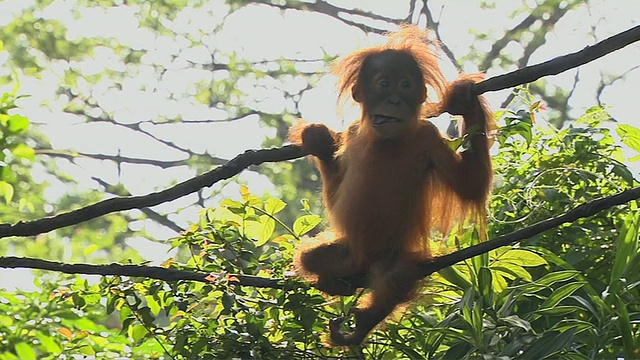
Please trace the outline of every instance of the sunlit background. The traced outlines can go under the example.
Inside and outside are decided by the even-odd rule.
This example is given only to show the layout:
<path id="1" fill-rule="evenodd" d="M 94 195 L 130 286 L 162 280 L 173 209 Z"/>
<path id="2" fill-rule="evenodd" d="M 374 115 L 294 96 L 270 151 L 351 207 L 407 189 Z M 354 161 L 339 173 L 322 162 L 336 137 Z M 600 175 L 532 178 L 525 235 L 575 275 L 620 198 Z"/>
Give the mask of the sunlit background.
<path id="1" fill-rule="evenodd" d="M 338 116 L 335 103 L 335 80 L 329 75 L 326 61 L 364 46 L 380 43 L 384 37 L 351 25 L 351 21 L 379 31 L 397 29 L 388 19 L 403 19 L 409 12 L 409 1 L 329 1 L 325 11 L 282 10 L 277 6 L 257 4 L 231 6 L 223 1 L 207 1 L 200 7 L 188 7 L 171 17 L 160 17 L 162 31 L 151 31 L 146 22 L 155 16 L 151 3 L 100 7 L 59 0 L 38 7 L 28 16 L 61 22 L 66 29 L 63 40 L 72 42 L 94 37 L 102 42 L 82 56 L 66 59 L 49 57 L 28 45 L 30 39 L 22 33 L 14 38 L 43 68 L 35 73 L 32 68 L 0 67 L 0 76 L 11 77 L 20 83 L 19 93 L 31 96 L 20 100 L 17 112 L 28 117 L 35 128 L 49 137 L 51 148 L 39 150 L 62 171 L 77 181 L 72 191 L 104 190 L 106 184 L 123 186 L 131 195 L 146 194 L 190 178 L 207 169 L 189 166 L 187 160 L 194 155 L 209 155 L 223 162 L 247 150 L 278 144 L 282 139 L 277 127 L 264 120 L 263 114 L 286 116 L 288 122 L 300 117 L 310 122 L 322 122 L 339 130 L 356 117 L 353 111 Z M 489 77 L 572 52 L 637 25 L 640 1 L 602 0 L 576 6 L 575 2 L 558 2 L 558 10 L 573 7 L 543 31 L 542 43 L 529 54 L 525 45 L 535 39 L 532 31 L 519 40 L 505 42 L 498 58 L 482 64 L 482 54 L 490 52 L 492 45 L 520 23 L 537 7 L 537 1 L 428 1 L 443 43 L 466 72 L 486 71 Z M 640 127 L 637 108 L 640 47 L 636 44 L 581 67 L 546 79 L 541 88 L 551 100 L 557 91 L 563 94 L 557 98 L 566 111 L 559 113 L 551 103 L 538 121 L 554 119 L 565 126 L 591 106 L 604 103 L 615 121 Z M 238 197 L 239 183 L 233 180 L 152 209 L 183 229 L 196 220 L 201 207 L 214 206 L 222 197 Z M 146 232 L 147 236 L 132 235 L 125 242 L 155 264 L 167 258 L 168 246 L 148 239 L 167 240 L 178 232 L 153 220 L 142 220 L 140 211 L 131 211 L 130 230 Z M 42 162 L 35 162 L 33 175 L 38 182 L 47 181 L 45 210 L 53 215 L 59 211 L 53 206 L 72 186 L 55 178 Z M 33 1 L 0 1 L 0 26 L 8 26 L 35 6 Z M 279 192 L 279 185 L 255 171 L 245 171 L 236 179 L 258 194 Z M 252 66 L 227 89 L 228 99 L 219 102 L 203 88 L 232 78 L 232 66 L 240 61 Z M 15 281 L 22 272 L 2 270 L 0 286 L 28 286 L 29 281 Z M 511 90 L 485 94 L 494 109 L 499 109 Z M 457 77 L 457 69 L 443 52 L 441 65 L 449 81 Z M 284 58 L 300 75 L 268 76 L 269 72 L 281 71 Z M 422 26 L 432 26 L 424 14 L 409 20 Z M 122 60 L 130 50 L 140 57 L 134 64 Z M 538 32 L 550 15 L 544 15 L 530 29 Z M 35 32 L 54 32 L 45 20 Z M 11 57 L 6 46 L 0 53 L 1 64 Z M 448 125 L 446 118 L 436 120 L 443 129 Z M 2 89 L 9 92 L 16 83 L 7 83 Z M 144 161 L 112 161 L 117 157 Z M 268 75 L 251 74 L 249 70 L 258 70 Z M 333 12 L 335 7 L 350 10 Z M 359 12 L 376 14 L 368 17 Z"/>

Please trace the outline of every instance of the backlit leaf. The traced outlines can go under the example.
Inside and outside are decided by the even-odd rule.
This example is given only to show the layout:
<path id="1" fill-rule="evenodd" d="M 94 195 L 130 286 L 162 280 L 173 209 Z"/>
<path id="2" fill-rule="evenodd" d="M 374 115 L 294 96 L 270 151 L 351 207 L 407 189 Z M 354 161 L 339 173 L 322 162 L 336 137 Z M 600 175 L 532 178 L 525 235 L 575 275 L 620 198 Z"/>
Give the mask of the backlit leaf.
<path id="1" fill-rule="evenodd" d="M 267 199 L 264 204 L 264 208 L 265 212 L 271 215 L 272 215 L 276 214 L 282 210 L 286 207 L 286 203 L 283 201 L 279 199 L 275 198 L 271 198 Z"/>
<path id="2" fill-rule="evenodd" d="M 322 220 L 320 216 L 314 215 L 303 215 L 295 220 L 293 225 L 293 229 L 294 233 L 298 236 L 304 235 L 316 227 Z"/>

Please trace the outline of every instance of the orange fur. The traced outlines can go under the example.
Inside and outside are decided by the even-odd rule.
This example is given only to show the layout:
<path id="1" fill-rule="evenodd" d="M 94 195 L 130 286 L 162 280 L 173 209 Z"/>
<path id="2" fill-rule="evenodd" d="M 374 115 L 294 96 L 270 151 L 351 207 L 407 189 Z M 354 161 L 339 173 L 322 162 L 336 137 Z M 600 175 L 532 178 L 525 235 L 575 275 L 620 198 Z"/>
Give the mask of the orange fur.
<path id="1" fill-rule="evenodd" d="M 420 278 L 420 263 L 431 258 L 428 242 L 432 229 L 447 232 L 458 222 L 470 217 L 483 225 L 486 215 L 485 204 L 491 187 L 492 171 L 488 150 L 490 146 L 489 133 L 496 129 L 493 118 L 483 99 L 471 95 L 471 86 L 481 78 L 474 76 L 463 76 L 451 84 L 447 84 L 437 64 L 437 58 L 425 42 L 425 33 L 414 27 L 403 27 L 400 32 L 390 35 L 387 45 L 360 50 L 346 57 L 333 68 L 340 79 L 339 86 L 340 100 L 350 93 L 362 108 L 362 117 L 342 133 L 336 133 L 321 124 L 298 125 L 292 129 L 290 139 L 316 157 L 323 181 L 323 196 L 336 238 L 301 247 L 296 259 L 299 272 L 313 280 L 317 288 L 333 295 L 351 295 L 355 290 L 343 279 L 361 275 L 367 278 L 371 293 L 355 310 L 356 328 L 352 334 L 344 334 L 339 329 L 340 321 L 331 321 L 331 343 L 341 346 L 357 344 L 398 305 L 410 300 Z M 450 150 L 444 137 L 433 124 L 419 118 L 426 113 L 437 115 L 434 109 L 463 116 L 471 148 L 461 153 Z M 421 102 L 427 85 L 442 99 L 441 103 Z"/>

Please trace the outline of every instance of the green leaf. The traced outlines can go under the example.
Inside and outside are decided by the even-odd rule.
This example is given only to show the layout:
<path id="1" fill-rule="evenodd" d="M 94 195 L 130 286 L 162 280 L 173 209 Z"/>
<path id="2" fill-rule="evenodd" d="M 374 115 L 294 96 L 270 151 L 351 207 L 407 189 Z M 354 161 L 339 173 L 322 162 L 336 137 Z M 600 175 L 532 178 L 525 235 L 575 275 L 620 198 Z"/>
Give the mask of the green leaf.
<path id="1" fill-rule="evenodd" d="M 161 309 L 161 308 L 159 304 L 153 296 L 148 295 L 144 297 L 146 298 L 147 304 L 151 312 L 156 316 L 158 315 Z"/>
<path id="2" fill-rule="evenodd" d="M 527 281 L 532 281 L 532 277 L 530 273 L 521 266 L 506 262 L 494 262 L 490 267 L 490 269 L 500 275 L 512 280 L 515 279 L 523 279 Z"/>
<path id="3" fill-rule="evenodd" d="M 79 352 L 85 355 L 95 355 L 95 351 L 92 347 L 88 345 L 83 345 L 85 346 L 81 346 L 76 350 Z"/>
<path id="4" fill-rule="evenodd" d="M 420 359 L 424 357 L 418 352 L 412 348 L 412 344 L 404 343 L 400 342 L 402 341 L 398 341 L 394 343 L 395 348 L 396 347 L 405 355 L 407 359 Z"/>
<path id="5" fill-rule="evenodd" d="M 579 275 L 579 272 L 574 270 L 561 270 L 563 271 L 558 271 L 547 274 L 541 278 L 535 281 L 535 283 L 540 285 L 549 286 L 557 282 L 566 281 L 574 278 Z"/>
<path id="6" fill-rule="evenodd" d="M 513 326 L 522 328 L 524 330 L 528 332 L 532 331 L 531 330 L 531 324 L 527 321 L 523 319 L 516 315 L 510 315 L 512 316 L 508 316 L 500 318 L 500 320 L 505 322 Z"/>
<path id="7" fill-rule="evenodd" d="M 201 338 L 197 341 L 191 346 L 190 353 L 193 358 L 196 358 L 205 347 L 208 343 L 208 339 L 206 338 Z"/>
<path id="8" fill-rule="evenodd" d="M 83 249 L 83 255 L 87 256 L 91 254 L 100 249 L 100 248 L 101 247 L 96 244 L 91 244 Z"/>
<path id="9" fill-rule="evenodd" d="M 29 160 L 32 161 L 35 159 L 35 150 L 28 146 L 23 144 L 17 144 L 16 146 L 11 149 L 11 152 L 15 157 L 20 158 L 24 158 Z"/>
<path id="10" fill-rule="evenodd" d="M 29 124 L 29 122 L 27 118 L 20 115 L 11 115 L 8 120 L 8 123 L 7 128 L 9 132 L 14 133 L 19 133 L 24 131 L 28 128 Z"/>
<path id="11" fill-rule="evenodd" d="M 109 296 L 107 296 L 106 309 L 106 313 L 109 314 L 113 313 L 113 312 L 115 309 L 115 303 L 119 298 L 119 297 L 111 295 Z"/>
<path id="12" fill-rule="evenodd" d="M 531 144 L 533 136 L 532 127 L 532 117 L 530 113 L 524 110 L 520 110 L 512 117 L 505 117 L 506 126 L 501 127 L 500 130 L 501 135 L 500 143 L 503 144 L 510 137 L 516 136 L 518 135 L 525 139 L 528 147 Z"/>
<path id="13" fill-rule="evenodd" d="M 258 207 L 262 205 L 262 200 L 258 197 L 257 196 L 250 193 L 248 187 L 244 185 L 241 185 L 240 190 L 242 201 L 246 204 L 244 205 L 249 205 Z"/>
<path id="14" fill-rule="evenodd" d="M 546 358 L 556 354 L 559 351 L 570 345 L 573 341 L 575 330 L 569 330 L 561 333 L 554 331 L 545 333 L 543 336 L 531 344 L 519 358 L 520 359 L 532 359 L 538 360 Z"/>
<path id="15" fill-rule="evenodd" d="M 497 272 L 491 274 L 493 279 L 492 278 L 493 293 L 497 294 L 501 294 L 508 286 L 507 282 L 502 272 L 499 273 Z"/>
<path id="16" fill-rule="evenodd" d="M 615 300 L 616 308 L 615 310 L 617 314 L 616 325 L 623 341 L 623 345 L 628 359 L 632 359 L 638 355 L 635 351 L 634 338 L 635 337 L 634 330 L 632 329 L 630 317 L 627 308 L 628 305 L 617 295 L 615 295 Z"/>
<path id="17" fill-rule="evenodd" d="M 468 342 L 459 342 L 449 348 L 446 352 L 442 358 L 445 359 L 464 359 L 468 357 L 468 354 L 472 347 Z"/>
<path id="18" fill-rule="evenodd" d="M 491 270 L 487 267 L 481 267 L 478 274 L 478 279 L 479 291 L 481 295 L 486 299 L 488 305 L 492 303 L 492 294 L 493 296 L 492 287 L 492 275 Z"/>
<path id="19" fill-rule="evenodd" d="M 275 230 L 275 226 L 276 224 L 274 219 L 266 215 L 262 215 L 260 218 L 261 230 L 257 238 L 256 246 L 263 246 L 266 242 L 270 240 Z"/>
<path id="20" fill-rule="evenodd" d="M 226 292 L 223 295 L 222 299 L 222 303 L 225 310 L 229 311 L 232 309 L 235 302 L 233 295 L 230 294 Z"/>
<path id="21" fill-rule="evenodd" d="M 488 253 L 484 253 L 479 255 L 475 256 L 470 259 L 474 273 L 477 275 L 481 268 L 489 265 L 489 260 Z"/>
<path id="22" fill-rule="evenodd" d="M 640 218 L 635 213 L 629 213 L 625 219 L 623 228 L 620 233 L 616 242 L 616 249 L 615 258 L 611 272 L 610 279 L 610 283 L 612 284 L 625 276 L 625 274 L 634 260 L 638 255 L 638 250 L 640 239 Z"/>
<path id="23" fill-rule="evenodd" d="M 640 129 L 630 125 L 624 124 L 619 124 L 616 130 L 617 134 L 620 136 L 622 143 L 626 145 L 630 148 L 640 153 Z"/>
<path id="24" fill-rule="evenodd" d="M 580 282 L 575 282 L 569 283 L 560 287 L 551 294 L 543 303 L 540 307 L 540 310 L 544 310 L 555 307 L 556 305 L 582 287 L 587 283 L 580 280 Z"/>
<path id="25" fill-rule="evenodd" d="M 465 274 L 459 271 L 456 266 L 452 266 L 439 270 L 438 274 L 451 283 L 457 286 L 463 290 L 470 288 L 472 285 L 470 278 Z"/>
<path id="26" fill-rule="evenodd" d="M 233 213 L 239 215 L 245 214 L 246 212 L 244 205 L 242 203 L 229 199 L 224 199 L 218 204 L 222 207 L 223 207 L 227 209 Z"/>
<path id="27" fill-rule="evenodd" d="M 245 220 L 244 225 L 244 235 L 252 239 L 256 239 L 256 246 L 261 246 L 271 239 L 275 229 L 275 220 L 271 217 L 267 215 L 263 215 L 259 216 L 251 216 L 249 219 L 251 220 Z"/>
<path id="28" fill-rule="evenodd" d="M 598 331 L 595 325 L 589 322 L 575 319 L 565 319 L 556 324 L 552 329 L 562 332 L 573 330 L 577 333 L 579 333 L 586 330 L 591 331 Z"/>
<path id="29" fill-rule="evenodd" d="M 303 215 L 295 220 L 293 226 L 293 230 L 297 237 L 305 234 L 315 228 L 322 220 L 320 216 L 314 215 Z"/>
<path id="30" fill-rule="evenodd" d="M 304 310 L 300 318 L 300 320 L 302 327 L 306 330 L 308 330 L 313 329 L 312 328 L 315 323 L 317 319 L 317 313 L 314 311 Z"/>
<path id="31" fill-rule="evenodd" d="M 459 149 L 462 145 L 463 141 L 463 137 L 457 137 L 459 138 L 451 139 L 445 139 L 447 144 L 450 149 L 455 151 Z"/>
<path id="32" fill-rule="evenodd" d="M 529 250 L 519 249 L 510 249 L 499 256 L 498 261 L 502 261 L 511 263 L 516 265 L 528 267 L 533 267 L 548 264 L 541 256 Z"/>
<path id="33" fill-rule="evenodd" d="M 555 307 L 537 310 L 535 313 L 539 315 L 546 316 L 556 316 L 568 314 L 573 313 L 578 313 L 584 310 L 583 308 L 576 306 L 555 306 Z"/>
<path id="34" fill-rule="evenodd" d="M 309 212 L 310 210 L 309 200 L 305 198 L 300 200 L 304 211 Z"/>
<path id="35" fill-rule="evenodd" d="M 147 329 L 147 328 L 142 325 L 135 325 L 128 328 L 128 335 L 136 342 L 137 342 L 145 338 L 145 336 L 149 333 Z"/>
<path id="36" fill-rule="evenodd" d="M 32 348 L 31 346 L 24 342 L 18 342 L 14 347 L 16 353 L 21 360 L 37 360 L 36 353 Z"/>
<path id="37" fill-rule="evenodd" d="M 473 304 L 461 302 L 462 308 L 462 316 L 465 321 L 473 328 L 473 323 L 472 312 L 471 307 L 473 307 Z M 466 297 L 467 293 L 465 293 Z"/>
<path id="38" fill-rule="evenodd" d="M 480 303 L 476 303 L 473 307 L 472 313 L 474 333 L 474 337 L 476 337 L 476 341 L 480 344 L 482 340 L 483 326 L 483 309 Z"/>
<path id="39" fill-rule="evenodd" d="M 12 353 L 7 351 L 6 351 L 1 353 L 0 354 L 0 359 L 7 360 L 21 360 Z"/>
<path id="40" fill-rule="evenodd" d="M 36 336 L 41 343 L 46 352 L 53 354 L 58 354 L 62 352 L 62 348 L 59 345 L 53 338 L 42 333 L 38 333 Z"/>
<path id="41" fill-rule="evenodd" d="M 271 215 L 277 214 L 277 213 L 281 211 L 286 207 L 286 203 L 278 198 L 272 198 L 274 197 L 267 199 L 264 204 L 264 208 L 265 212 Z"/>
<path id="42" fill-rule="evenodd" d="M 12 185 L 7 182 L 3 181 L 0 181 L 0 195 L 3 195 L 6 204 L 10 204 L 14 194 L 14 189 Z"/>
<path id="43" fill-rule="evenodd" d="M 633 186 L 634 182 L 634 178 L 633 174 L 628 167 L 623 164 L 614 164 L 612 167 L 611 172 L 616 175 L 620 177 L 628 184 L 632 186 Z M 640 160 L 640 155 L 638 155 L 638 156 L 630 158 L 629 161 L 632 162 L 639 160 Z"/>
<path id="44" fill-rule="evenodd" d="M 116 309 L 120 311 L 119 313 L 120 319 L 124 324 L 127 320 L 135 320 L 135 318 L 131 310 L 128 306 L 123 306 L 125 302 L 125 300 L 121 298 L 118 298 L 116 302 Z M 126 328 L 123 323 L 122 329 Z"/>

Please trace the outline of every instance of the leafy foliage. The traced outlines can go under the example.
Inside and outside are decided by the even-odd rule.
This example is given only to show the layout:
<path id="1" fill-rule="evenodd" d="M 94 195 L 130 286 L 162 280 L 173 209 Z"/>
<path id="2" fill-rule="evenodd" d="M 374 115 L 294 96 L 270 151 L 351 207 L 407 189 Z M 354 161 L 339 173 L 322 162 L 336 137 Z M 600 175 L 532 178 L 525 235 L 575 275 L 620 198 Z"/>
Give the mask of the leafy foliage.
<path id="1" fill-rule="evenodd" d="M 6 358 L 54 358 L 61 354 L 91 354 L 103 358 L 124 354 L 141 358 L 167 357 L 176 359 L 361 357 L 392 359 L 400 358 L 575 359 L 637 357 L 640 313 L 640 219 L 635 202 L 541 235 L 511 247 L 505 247 L 447 268 L 425 280 L 423 290 L 414 304 L 390 320 L 387 326 L 374 332 L 361 348 L 331 349 L 322 345 L 328 319 L 347 313 L 359 295 L 347 298 L 327 298 L 290 274 L 290 262 L 299 237 L 317 232 L 322 219 L 303 206 L 303 214 L 290 224 L 277 219 L 287 205 L 277 198 L 261 199 L 242 186 L 239 201 L 227 199 L 218 208 L 202 210 L 200 221 L 173 241 L 173 246 L 182 250 L 177 257 L 167 260 L 163 266 L 211 272 L 210 283 L 181 282 L 168 284 L 161 281 L 112 277 L 92 283 L 79 278 L 62 287 L 43 282 L 41 293 L 0 294 L 4 326 L 0 332 L 0 344 Z M 505 233 L 562 212 L 585 201 L 638 185 L 622 162 L 620 149 L 602 122 L 608 118 L 603 109 L 592 108 L 574 125 L 562 130 L 536 127 L 532 119 L 540 104 L 532 103 L 526 110 L 504 113 L 505 123 L 500 136 L 500 152 L 494 159 L 499 180 L 493 195 L 490 234 Z M 479 236 L 473 231 L 462 232 L 434 241 L 434 249 L 441 254 L 474 244 Z M 233 274 L 248 274 L 281 279 L 281 289 L 233 286 Z M 625 127 L 625 134 L 636 130 Z M 109 317 L 99 316 L 105 309 Z"/>
<path id="2" fill-rule="evenodd" d="M 11 204 L 16 194 L 16 186 L 19 186 L 21 181 L 28 179 L 28 165 L 34 158 L 35 153 L 33 149 L 24 143 L 24 136 L 29 126 L 29 120 L 25 117 L 10 111 L 17 108 L 15 101 L 24 96 L 17 96 L 18 86 L 15 86 L 11 93 L 5 93 L 0 96 L 0 151 L 0 191 L 0 195 L 6 205 Z M 23 200 L 20 207 L 25 207 L 33 209 L 33 204 Z M 23 169 L 27 169 L 26 173 Z M 20 188 L 18 192 L 20 195 Z"/>

